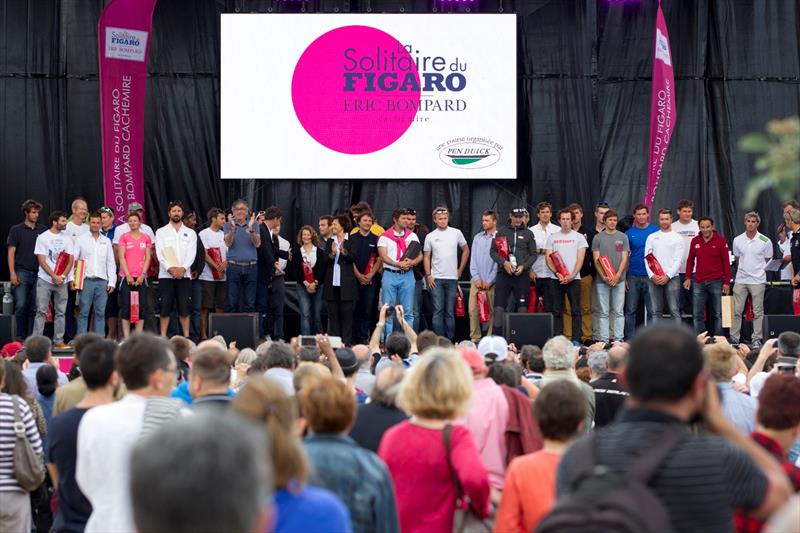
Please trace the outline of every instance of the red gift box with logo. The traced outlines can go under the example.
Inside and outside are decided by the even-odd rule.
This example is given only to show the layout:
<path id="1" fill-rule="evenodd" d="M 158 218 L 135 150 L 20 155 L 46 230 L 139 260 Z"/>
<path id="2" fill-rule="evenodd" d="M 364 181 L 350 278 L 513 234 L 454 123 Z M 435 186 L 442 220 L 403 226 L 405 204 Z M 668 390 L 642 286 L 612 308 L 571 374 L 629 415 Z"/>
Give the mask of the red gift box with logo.
<path id="1" fill-rule="evenodd" d="M 455 306 L 455 317 L 464 317 L 466 313 L 465 308 L 465 304 L 463 294 L 459 286 L 456 293 Z"/>
<path id="2" fill-rule="evenodd" d="M 208 248 L 207 252 L 213 261 L 219 264 L 223 263 L 222 262 L 221 250 L 218 247 Z M 217 281 L 222 280 L 224 273 L 219 271 L 215 268 L 211 268 L 212 274 L 213 279 Z"/>
<path id="3" fill-rule="evenodd" d="M 793 291 L 793 312 L 795 316 L 800 316 L 800 288 L 795 288 Z"/>
<path id="4" fill-rule="evenodd" d="M 612 278 L 616 275 L 616 271 L 612 264 L 611 265 L 610 259 L 606 256 L 600 256 L 598 261 L 601 267 L 605 274 L 607 278 Z"/>
<path id="5" fill-rule="evenodd" d="M 304 281 L 310 284 L 314 284 L 315 281 L 313 273 L 313 269 L 307 261 L 303 260 L 302 264 L 304 279 Z"/>
<path id="6" fill-rule="evenodd" d="M 490 317 L 490 310 L 487 292 L 483 290 L 479 290 L 476 295 L 476 300 L 478 309 L 479 319 L 480 323 L 485 323 L 489 321 Z"/>
<path id="7" fill-rule="evenodd" d="M 648 266 L 655 276 L 664 276 L 664 271 L 656 257 L 651 253 L 649 253 L 644 257 L 647 262 Z"/>
<path id="8" fill-rule="evenodd" d="M 59 276 L 66 274 L 68 264 L 71 258 L 71 255 L 64 251 L 61 251 L 58 256 L 55 264 L 54 273 Z"/>
<path id="9" fill-rule="evenodd" d="M 138 291 L 130 291 L 130 323 L 134 324 L 139 321 L 140 309 L 139 295 Z"/>
<path id="10" fill-rule="evenodd" d="M 504 260 L 508 260 L 509 256 L 509 249 L 507 239 L 506 237 L 495 237 L 495 246 L 498 253 Z"/>
<path id="11" fill-rule="evenodd" d="M 556 268 L 557 273 L 561 274 L 564 277 L 568 277 L 570 273 L 564 261 L 559 252 L 552 252 L 550 256 Z"/>

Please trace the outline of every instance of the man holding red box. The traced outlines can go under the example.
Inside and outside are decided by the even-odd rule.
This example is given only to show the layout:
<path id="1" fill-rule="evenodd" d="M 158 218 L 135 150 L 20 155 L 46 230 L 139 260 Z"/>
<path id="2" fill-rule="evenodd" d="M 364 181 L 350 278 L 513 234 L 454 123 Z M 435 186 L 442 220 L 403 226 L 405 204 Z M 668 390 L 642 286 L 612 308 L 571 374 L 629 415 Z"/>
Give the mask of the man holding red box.
<path id="1" fill-rule="evenodd" d="M 37 310 L 34 324 L 33 335 L 43 335 L 45 319 L 52 298 L 53 301 L 54 327 L 54 348 L 63 349 L 69 347 L 64 343 L 65 325 L 65 317 L 68 295 L 68 286 L 66 281 L 72 266 L 73 242 L 71 237 L 65 233 L 67 222 L 67 214 L 62 211 L 53 211 L 48 218 L 49 229 L 38 236 L 35 244 L 34 253 L 37 257 L 39 265 L 36 293 Z"/>
<path id="2" fill-rule="evenodd" d="M 644 253 L 645 259 L 645 267 L 649 278 L 648 295 L 653 316 L 655 321 L 662 320 L 664 311 L 665 303 L 671 319 L 677 322 L 681 322 L 680 300 L 680 281 L 679 272 L 684 265 L 683 258 L 684 245 L 682 236 L 673 230 L 672 217 L 672 210 L 664 208 L 658 211 L 658 222 L 660 230 L 648 236 L 645 245 Z"/>
<path id="3" fill-rule="evenodd" d="M 579 343 L 581 338 L 580 281 L 580 271 L 588 246 L 586 239 L 582 234 L 572 229 L 574 214 L 568 209 L 561 209 L 558 214 L 558 220 L 561 230 L 557 233 L 550 236 L 545 247 L 548 267 L 555 275 L 556 279 L 551 283 L 552 297 L 552 312 L 554 316 L 554 335 L 562 335 L 564 330 L 563 309 L 565 294 L 569 300 L 571 308 L 572 339 L 574 343 Z"/>
<path id="4" fill-rule="evenodd" d="M 617 341 L 623 341 L 624 332 L 625 278 L 629 261 L 630 247 L 627 235 L 616 229 L 619 217 L 615 210 L 610 209 L 603 215 L 604 230 L 596 235 L 592 242 L 592 251 L 597 273 L 594 284 L 594 298 L 596 303 L 594 307 L 593 326 L 595 339 L 608 343 L 611 336 Z"/>

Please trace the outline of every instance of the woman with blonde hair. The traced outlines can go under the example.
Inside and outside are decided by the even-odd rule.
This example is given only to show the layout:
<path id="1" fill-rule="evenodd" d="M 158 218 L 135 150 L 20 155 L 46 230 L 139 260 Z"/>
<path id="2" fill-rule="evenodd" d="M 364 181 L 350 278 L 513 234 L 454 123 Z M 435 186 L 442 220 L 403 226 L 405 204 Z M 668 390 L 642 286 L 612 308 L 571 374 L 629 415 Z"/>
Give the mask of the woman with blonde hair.
<path id="1" fill-rule="evenodd" d="M 490 490 L 487 472 L 484 468 L 470 432 L 462 425 L 452 425 L 452 421 L 462 416 L 468 407 L 472 389 L 472 372 L 455 350 L 433 347 L 411 367 L 402 383 L 397 401 L 400 407 L 411 416 L 410 420 L 398 424 L 387 431 L 382 439 L 378 453 L 387 465 L 394 481 L 401 529 L 405 533 L 436 531 L 452 531 L 458 497 L 467 503 L 474 514 L 481 518 L 488 516 Z"/>
<path id="2" fill-rule="evenodd" d="M 252 377 L 232 403 L 232 409 L 247 418 L 264 424 L 270 441 L 269 451 L 275 482 L 275 506 L 277 510 L 277 519 L 273 529 L 275 533 L 307 533 L 352 532 L 349 511 L 332 492 L 306 484 L 309 473 L 309 466 L 298 436 L 301 429 L 297 423 L 297 405 L 295 399 L 286 394 L 280 384 L 263 377 Z"/>

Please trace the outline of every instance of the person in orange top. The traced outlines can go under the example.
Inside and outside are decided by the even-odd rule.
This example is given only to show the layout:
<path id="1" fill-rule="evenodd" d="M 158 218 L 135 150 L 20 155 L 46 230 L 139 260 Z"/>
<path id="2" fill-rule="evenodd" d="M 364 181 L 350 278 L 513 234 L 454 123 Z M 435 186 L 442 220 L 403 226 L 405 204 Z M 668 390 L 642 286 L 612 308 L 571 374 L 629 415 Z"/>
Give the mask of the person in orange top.
<path id="1" fill-rule="evenodd" d="M 504 490 L 495 525 L 494 533 L 527 533 L 534 530 L 540 521 L 550 510 L 556 500 L 556 473 L 561 457 L 573 439 L 582 433 L 586 407 L 584 396 L 577 386 L 566 380 L 560 380 L 543 387 L 534 404 L 534 413 L 544 440 L 544 446 L 542 450 L 513 459 L 507 470 Z"/>

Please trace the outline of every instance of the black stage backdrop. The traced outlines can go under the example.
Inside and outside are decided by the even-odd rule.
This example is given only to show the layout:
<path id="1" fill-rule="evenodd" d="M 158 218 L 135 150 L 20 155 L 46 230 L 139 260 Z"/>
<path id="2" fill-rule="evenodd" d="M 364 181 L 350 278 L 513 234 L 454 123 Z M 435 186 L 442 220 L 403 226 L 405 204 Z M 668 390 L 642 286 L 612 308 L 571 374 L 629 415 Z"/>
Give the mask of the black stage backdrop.
<path id="1" fill-rule="evenodd" d="M 201 213 L 213 206 L 226 206 L 242 195 L 260 209 L 274 203 L 285 211 L 283 234 L 290 237 L 303 221 L 315 223 L 318 215 L 344 209 L 360 198 L 369 201 L 384 224 L 396 205 L 417 207 L 425 223 L 433 206 L 443 202 L 455 212 L 451 223 L 469 235 L 479 230 L 481 212 L 486 208 L 507 209 L 548 199 L 558 208 L 573 200 L 582 203 L 590 220 L 592 204 L 603 199 L 627 214 L 645 190 L 655 0 L 478 0 L 467 4 L 429 0 L 313 0 L 309 1 L 223 0 L 160 0 L 155 9 L 147 91 L 145 161 L 147 207 L 150 224 L 164 224 L 167 203 L 175 198 Z M 519 174 L 515 181 L 280 181 L 222 181 L 219 177 L 219 17 L 226 12 L 301 12 L 517 12 L 519 27 Z M 742 200 L 755 158 L 737 151 L 737 140 L 746 132 L 761 131 L 768 120 L 800 112 L 800 8 L 796 0 L 664 0 L 663 6 L 670 34 L 677 89 L 677 122 L 654 207 L 672 206 L 683 196 L 696 201 L 696 214 L 711 214 L 727 238 L 742 231 Z M 102 202 L 96 27 L 104 0 L 0 0 L 0 227 L 3 233 L 20 218 L 18 205 L 29 196 L 42 201 L 46 211 L 66 207 L 74 195 L 86 196 L 92 209 Z M 764 219 L 762 230 L 772 236 L 780 218 L 780 206 L 771 192 L 763 194 L 757 206 Z"/>

